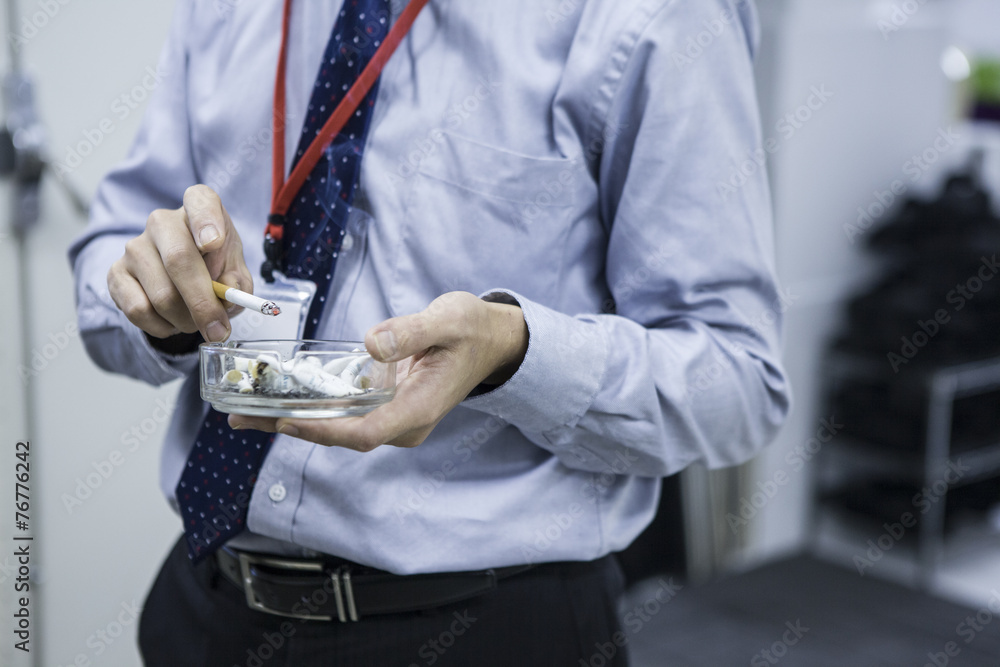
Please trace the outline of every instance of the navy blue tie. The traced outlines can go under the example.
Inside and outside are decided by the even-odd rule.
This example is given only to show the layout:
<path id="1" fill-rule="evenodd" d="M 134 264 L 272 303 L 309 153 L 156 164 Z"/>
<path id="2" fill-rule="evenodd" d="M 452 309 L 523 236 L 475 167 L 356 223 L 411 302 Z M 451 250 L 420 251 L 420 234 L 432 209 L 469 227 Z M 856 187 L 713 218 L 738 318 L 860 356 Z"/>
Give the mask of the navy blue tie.
<path id="1" fill-rule="evenodd" d="M 316 283 L 318 289 L 305 323 L 304 338 L 312 338 L 316 333 L 345 232 L 346 222 L 358 184 L 362 153 L 378 88 L 377 81 L 315 166 L 286 213 L 283 246 L 285 270 L 289 277 L 308 279 Z M 258 472 L 275 436 L 257 431 L 234 431 L 228 426 L 227 416 L 210 408 L 185 465 L 176 492 L 191 559 L 197 563 L 246 527 L 247 510 Z M 313 89 L 292 168 L 296 164 L 386 36 L 389 25 L 388 0 L 346 0 L 326 48 Z"/>

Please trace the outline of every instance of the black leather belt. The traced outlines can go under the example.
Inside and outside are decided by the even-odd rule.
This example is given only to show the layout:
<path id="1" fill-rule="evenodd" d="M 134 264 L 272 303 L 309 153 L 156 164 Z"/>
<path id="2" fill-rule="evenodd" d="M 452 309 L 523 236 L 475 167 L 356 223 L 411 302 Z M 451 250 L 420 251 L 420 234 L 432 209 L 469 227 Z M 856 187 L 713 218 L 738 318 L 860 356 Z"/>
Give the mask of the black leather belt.
<path id="1" fill-rule="evenodd" d="M 467 572 L 421 574 L 404 576 L 344 563 L 333 563 L 320 560 L 289 558 L 238 551 L 225 547 L 216 551 L 216 562 L 222 574 L 245 593 L 248 606 L 256 610 L 276 615 L 312 620 L 358 621 L 362 616 L 417 611 L 449 604 L 480 595 L 494 589 L 498 581 L 530 569 L 533 565 L 526 565 Z"/>

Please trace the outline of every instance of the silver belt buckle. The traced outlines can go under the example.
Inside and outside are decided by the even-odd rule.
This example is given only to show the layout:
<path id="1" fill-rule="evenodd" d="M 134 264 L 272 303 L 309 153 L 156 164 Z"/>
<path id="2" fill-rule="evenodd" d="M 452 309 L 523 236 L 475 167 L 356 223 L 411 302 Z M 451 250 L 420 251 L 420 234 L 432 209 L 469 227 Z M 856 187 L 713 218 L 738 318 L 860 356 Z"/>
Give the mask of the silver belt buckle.
<path id="1" fill-rule="evenodd" d="M 334 620 L 332 616 L 303 613 L 299 614 L 280 611 L 272 609 L 262 602 L 256 595 L 254 589 L 254 577 L 250 567 L 254 565 L 263 565 L 292 571 L 322 573 L 324 569 L 320 562 L 305 562 L 272 557 L 261 556 L 240 552 L 238 556 L 245 595 L 249 607 L 270 614 L 306 620 L 316 620 L 329 621 Z M 339 621 L 344 622 L 359 620 L 354 599 L 349 567 L 342 566 L 330 574 Z"/>

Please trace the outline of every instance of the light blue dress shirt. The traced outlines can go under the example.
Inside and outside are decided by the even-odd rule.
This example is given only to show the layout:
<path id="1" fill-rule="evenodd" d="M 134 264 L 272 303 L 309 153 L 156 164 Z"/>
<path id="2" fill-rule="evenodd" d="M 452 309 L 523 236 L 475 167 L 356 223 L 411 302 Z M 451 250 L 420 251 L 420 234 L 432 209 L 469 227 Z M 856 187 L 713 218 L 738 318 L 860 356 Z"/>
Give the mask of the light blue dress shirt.
<path id="1" fill-rule="evenodd" d="M 765 177 L 731 178 L 762 143 L 751 68 L 757 33 L 754 5 L 747 0 L 509 0 L 501 2 L 431 1 L 383 73 L 356 202 L 319 331 L 322 338 L 360 340 L 369 327 L 389 317 L 418 311 L 443 292 L 463 290 L 520 304 L 531 335 L 527 355 L 514 377 L 493 391 L 464 400 L 416 449 L 381 447 L 366 454 L 279 436 L 268 456 L 249 506 L 248 532 L 234 540 L 238 546 L 284 553 L 325 552 L 398 573 L 464 570 L 552 560 L 589 560 L 626 547 L 654 517 L 660 478 L 699 460 L 718 467 L 747 461 L 772 437 L 788 410 L 788 391 L 779 359 L 781 304 L 774 277 L 769 194 Z M 174 488 L 206 408 L 198 396 L 196 354 L 173 357 L 155 351 L 107 297 L 106 273 L 155 208 L 177 208 L 188 185 L 207 182 L 219 193 L 243 239 L 248 267 L 259 268 L 270 193 L 272 88 L 280 37 L 281 2 L 180 1 L 160 66 L 161 79 L 130 155 L 100 184 L 88 229 L 71 248 L 83 342 L 99 366 L 154 384 L 185 378 L 163 448 L 161 488 L 175 508 Z M 300 0 L 293 4 L 288 71 L 288 166 L 320 59 L 341 3 Z"/>

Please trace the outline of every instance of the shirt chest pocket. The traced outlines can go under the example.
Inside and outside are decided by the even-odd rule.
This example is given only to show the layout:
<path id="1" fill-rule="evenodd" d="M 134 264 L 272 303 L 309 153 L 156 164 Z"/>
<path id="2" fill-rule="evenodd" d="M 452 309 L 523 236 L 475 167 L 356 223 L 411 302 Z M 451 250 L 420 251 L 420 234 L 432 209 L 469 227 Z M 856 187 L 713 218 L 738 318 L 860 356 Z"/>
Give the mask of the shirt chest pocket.
<path id="1" fill-rule="evenodd" d="M 410 178 L 411 188 L 405 197 L 405 212 L 395 241 L 393 274 L 388 291 L 390 306 L 395 316 L 420 311 L 436 296 L 459 289 L 477 294 L 493 288 L 507 288 L 544 303 L 555 295 L 566 258 L 563 246 L 579 202 L 583 180 L 588 177 L 580 159 L 530 157 L 487 146 L 443 132 L 436 137 L 436 149 Z"/>

